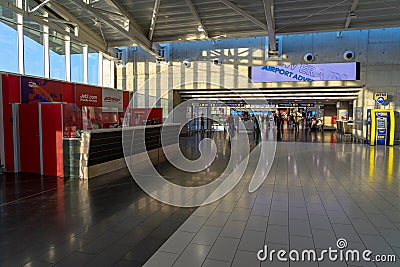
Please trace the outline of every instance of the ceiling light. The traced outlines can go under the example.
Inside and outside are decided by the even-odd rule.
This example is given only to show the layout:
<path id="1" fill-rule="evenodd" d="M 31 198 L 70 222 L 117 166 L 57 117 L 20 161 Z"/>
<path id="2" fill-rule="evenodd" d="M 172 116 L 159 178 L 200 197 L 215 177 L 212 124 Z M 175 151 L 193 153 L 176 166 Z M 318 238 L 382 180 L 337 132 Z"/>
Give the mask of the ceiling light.
<path id="1" fill-rule="evenodd" d="M 199 25 L 201 26 L 198 26 L 197 30 L 200 32 L 204 32 L 204 30 L 203 26 Z"/>

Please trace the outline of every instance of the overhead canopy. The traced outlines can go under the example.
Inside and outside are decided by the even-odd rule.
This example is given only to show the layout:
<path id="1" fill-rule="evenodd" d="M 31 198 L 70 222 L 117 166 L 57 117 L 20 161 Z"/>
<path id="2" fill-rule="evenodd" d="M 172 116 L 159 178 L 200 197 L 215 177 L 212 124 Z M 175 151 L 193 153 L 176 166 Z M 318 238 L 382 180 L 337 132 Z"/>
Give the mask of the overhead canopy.
<path id="1" fill-rule="evenodd" d="M 35 0 L 38 4 L 46 2 L 45 7 L 50 8 L 56 6 L 63 7 L 81 23 L 93 31 L 96 35 L 104 40 L 108 47 L 130 46 L 136 44 L 142 47 L 152 54 L 157 55 L 157 43 L 180 41 L 187 41 L 239 37 L 250 37 L 268 35 L 270 40 L 269 47 L 271 51 L 275 50 L 275 35 L 329 31 L 340 31 L 352 29 L 363 29 L 400 26 L 400 1 L 395 0 L 250 0 L 106 0 Z"/>
<path id="2" fill-rule="evenodd" d="M 166 0 L 103 0 L 99 1 L 87 0 L 54 0 L 60 5 L 69 10 L 73 15 L 99 35 L 103 34 L 108 46 L 128 46 L 136 43 L 148 50 L 153 50 L 152 43 L 225 38 L 236 37 L 249 37 L 265 35 L 272 37 L 276 35 L 328 31 L 340 31 L 350 29 L 363 29 L 400 26 L 400 1 L 394 0 L 320 0 L 316 1 L 310 0 Z M 275 50 L 274 42 L 270 42 L 270 50 Z"/>

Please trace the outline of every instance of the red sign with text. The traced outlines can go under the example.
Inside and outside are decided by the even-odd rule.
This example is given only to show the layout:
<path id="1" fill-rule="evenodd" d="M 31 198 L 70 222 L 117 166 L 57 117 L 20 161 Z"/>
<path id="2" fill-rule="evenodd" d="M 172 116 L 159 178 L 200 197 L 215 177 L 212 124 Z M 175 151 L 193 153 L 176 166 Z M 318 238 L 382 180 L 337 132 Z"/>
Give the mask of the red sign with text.
<path id="1" fill-rule="evenodd" d="M 76 105 L 79 107 L 88 106 L 101 107 L 102 105 L 102 88 L 98 87 L 83 85 L 77 84 L 76 87 L 75 93 L 75 97 Z"/>

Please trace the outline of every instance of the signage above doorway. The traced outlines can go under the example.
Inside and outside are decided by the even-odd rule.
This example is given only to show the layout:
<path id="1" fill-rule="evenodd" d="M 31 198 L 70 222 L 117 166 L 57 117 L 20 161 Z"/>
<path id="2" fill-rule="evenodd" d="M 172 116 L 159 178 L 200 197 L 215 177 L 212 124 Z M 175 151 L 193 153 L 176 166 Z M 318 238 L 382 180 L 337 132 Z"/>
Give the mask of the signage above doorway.
<path id="1" fill-rule="evenodd" d="M 345 63 L 337 63 L 315 64 L 299 64 L 271 66 L 270 65 L 262 66 L 252 66 L 249 72 L 251 78 L 253 82 L 305 82 L 318 81 L 359 80 L 360 64 L 357 62 L 349 62 Z"/>

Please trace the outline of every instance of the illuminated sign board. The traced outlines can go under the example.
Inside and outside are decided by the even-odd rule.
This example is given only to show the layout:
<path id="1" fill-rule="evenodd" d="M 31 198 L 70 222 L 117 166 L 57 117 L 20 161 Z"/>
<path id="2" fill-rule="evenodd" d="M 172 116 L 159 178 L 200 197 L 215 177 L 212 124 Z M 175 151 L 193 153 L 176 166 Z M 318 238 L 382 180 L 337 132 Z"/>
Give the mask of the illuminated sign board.
<path id="1" fill-rule="evenodd" d="M 278 107 L 313 107 L 316 105 L 313 103 L 282 103 L 278 104 Z"/>
<path id="2" fill-rule="evenodd" d="M 303 64 L 291 65 L 269 66 L 270 65 L 262 66 L 255 66 L 251 67 L 250 77 L 253 82 L 300 82 L 323 81 L 346 80 L 359 80 L 359 63 L 355 62 L 349 62 L 347 63 L 338 63 L 316 64 Z"/>
<path id="3" fill-rule="evenodd" d="M 388 97 L 387 93 L 381 92 L 377 93 L 374 93 L 374 99 L 377 103 L 381 105 L 384 104 L 387 99 L 387 95 Z"/>
<path id="4" fill-rule="evenodd" d="M 216 107 L 226 107 L 224 106 L 233 107 L 245 107 L 245 103 L 239 103 L 235 102 L 231 103 L 227 102 L 229 103 L 199 103 L 199 107 L 209 107 L 207 106 Z"/>
<path id="5" fill-rule="evenodd" d="M 383 98 L 383 100 L 387 100 L 387 93 L 379 92 L 381 93 L 374 93 L 374 100 L 378 100 L 379 98 Z"/>
<path id="6" fill-rule="evenodd" d="M 298 107 L 313 107 L 316 105 L 313 103 L 302 103 L 298 104 Z"/>
<path id="7" fill-rule="evenodd" d="M 234 107 L 243 107 L 246 105 L 243 103 L 226 103 L 227 106 Z"/>

